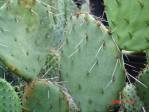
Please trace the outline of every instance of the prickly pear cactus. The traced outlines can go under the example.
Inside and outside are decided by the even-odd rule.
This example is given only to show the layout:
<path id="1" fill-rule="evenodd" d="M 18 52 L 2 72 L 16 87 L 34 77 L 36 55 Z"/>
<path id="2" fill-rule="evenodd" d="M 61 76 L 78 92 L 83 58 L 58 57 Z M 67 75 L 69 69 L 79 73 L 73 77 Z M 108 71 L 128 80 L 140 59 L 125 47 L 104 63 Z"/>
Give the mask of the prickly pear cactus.
<path id="1" fill-rule="evenodd" d="M 149 48 L 149 16 L 148 12 L 149 8 L 149 0 L 104 0 L 106 12 L 108 19 L 113 35 L 118 43 L 119 43 L 120 48 L 125 50 L 138 51 L 143 50 L 147 48 Z"/>
<path id="2" fill-rule="evenodd" d="M 27 1 L 29 0 L 15 0 L 7 2 L 6 2 L 5 6 L 1 8 L 0 9 L 0 57 L 5 64 L 14 72 L 28 80 L 34 79 L 38 74 L 45 61 L 50 46 L 50 42 L 51 38 L 50 33 L 51 29 L 50 28 L 50 23 L 49 18 L 52 17 L 48 15 L 48 8 L 41 3 L 37 1 L 33 0 Z"/>
<path id="3" fill-rule="evenodd" d="M 144 103 L 147 110 L 149 110 L 149 69 L 145 69 L 147 70 L 144 70 L 144 72 L 140 74 L 139 80 L 144 84 L 142 85 L 138 83 L 136 83 L 137 92 L 141 99 Z"/>
<path id="4" fill-rule="evenodd" d="M 121 108 L 120 112 L 141 112 L 142 111 L 143 103 L 137 95 L 136 91 L 136 87 L 132 84 L 126 84 L 125 88 L 123 89 L 121 99 L 120 98 L 121 102 Z"/>
<path id="5" fill-rule="evenodd" d="M 107 33 L 105 27 L 101 24 L 93 19 L 93 17 L 88 14 L 77 14 L 76 16 L 72 16 L 72 17 L 67 26 L 65 33 L 66 38 L 65 39 L 65 43 L 61 53 L 62 56 L 61 61 L 61 68 L 62 74 L 61 78 L 64 82 L 64 84 L 68 89 L 68 90 L 73 97 L 74 95 L 74 99 L 80 107 L 81 108 L 81 112 L 94 112 L 96 111 L 101 112 L 105 112 L 108 110 L 108 106 L 112 105 L 112 100 L 116 100 L 118 97 L 118 93 L 122 88 L 124 85 L 124 80 L 125 80 L 124 76 L 123 71 L 120 64 L 121 58 L 120 53 L 117 48 L 112 39 Z"/>
<path id="6" fill-rule="evenodd" d="M 23 102 L 24 112 L 77 112 L 77 110 L 75 106 L 72 104 L 74 104 L 72 99 L 66 95 L 65 94 L 61 89 L 51 82 L 46 80 L 37 80 L 39 81 L 34 81 L 30 84 L 27 85 L 25 89 L 24 101 Z"/>
<path id="7" fill-rule="evenodd" d="M 8 82 L 3 79 L 0 78 L 0 112 L 11 112 L 9 111 L 17 112 L 21 112 L 21 103 L 19 98 L 17 94 L 13 88 Z"/>

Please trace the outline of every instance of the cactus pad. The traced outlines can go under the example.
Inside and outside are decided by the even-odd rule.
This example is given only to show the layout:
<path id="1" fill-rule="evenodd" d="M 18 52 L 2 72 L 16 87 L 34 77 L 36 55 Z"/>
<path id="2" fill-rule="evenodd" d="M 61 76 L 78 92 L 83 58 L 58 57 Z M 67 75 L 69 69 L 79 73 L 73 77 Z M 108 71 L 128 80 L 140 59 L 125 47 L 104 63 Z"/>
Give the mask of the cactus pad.
<path id="1" fill-rule="evenodd" d="M 72 105 L 73 104 L 69 105 L 70 103 L 71 97 L 67 97 L 62 90 L 51 82 L 50 82 L 46 80 L 37 80 L 39 81 L 34 81 L 30 84 L 26 86 L 23 104 L 24 110 L 24 112 L 78 112 L 74 110 L 76 109 L 75 108 L 74 109 Z"/>
<path id="2" fill-rule="evenodd" d="M 0 78 L 0 112 L 21 112 L 21 103 L 19 98 L 17 94 L 13 88 L 8 82 L 3 79 Z"/>
<path id="3" fill-rule="evenodd" d="M 105 27 L 101 24 L 99 22 L 95 21 L 93 17 L 88 14 L 78 14 L 75 16 L 73 16 L 67 25 L 65 33 L 65 42 L 64 47 L 62 50 L 61 66 L 62 76 L 61 75 L 62 80 L 67 83 L 64 83 L 70 93 L 74 98 L 74 99 L 80 107 L 82 112 L 105 112 L 112 102 L 112 100 L 116 99 L 118 97 L 118 93 L 122 88 L 124 85 L 124 79 L 125 81 L 124 75 L 122 69 L 120 65 L 121 58 L 120 53 L 117 48 L 112 39 L 107 33 Z"/>
<path id="4" fill-rule="evenodd" d="M 113 35 L 118 43 L 121 49 L 132 51 L 140 51 L 149 48 L 149 16 L 148 12 L 149 8 L 149 0 L 104 0 L 105 4 L 106 13 L 108 18 L 109 23 L 112 30 Z"/>
<path id="5" fill-rule="evenodd" d="M 38 74 L 45 61 L 50 45 L 51 36 L 50 35 L 50 23 L 49 19 L 50 17 L 48 14 L 48 8 L 43 5 L 40 3 L 33 0 L 26 2 L 24 2 L 28 0 L 20 0 L 19 2 L 15 0 L 9 2 L 2 8 L 0 8 L 0 57 L 5 64 L 13 71 L 27 80 L 34 79 Z"/>

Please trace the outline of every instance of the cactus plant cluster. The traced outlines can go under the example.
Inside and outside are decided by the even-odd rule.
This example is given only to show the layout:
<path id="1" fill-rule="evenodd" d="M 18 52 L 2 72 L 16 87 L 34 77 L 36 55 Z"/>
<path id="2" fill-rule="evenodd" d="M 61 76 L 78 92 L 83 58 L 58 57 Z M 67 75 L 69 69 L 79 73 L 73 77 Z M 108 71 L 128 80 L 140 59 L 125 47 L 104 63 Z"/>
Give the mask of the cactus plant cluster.
<path id="1" fill-rule="evenodd" d="M 95 1 L 79 0 L 1 0 L 0 3 L 0 112 L 115 112 L 116 110 L 120 112 L 140 112 L 145 110 L 149 110 L 149 100 L 148 96 L 149 92 L 148 85 L 149 87 L 148 65 L 143 65 L 147 68 L 140 72 L 138 77 L 134 77 L 129 74 L 125 68 L 122 50 L 127 50 L 135 52 L 148 52 L 149 46 L 148 39 L 149 29 L 149 16 L 147 12 L 149 8 L 149 0 L 103 0 L 101 5 L 102 7 L 104 2 L 105 9 L 104 16 L 107 15 L 109 26 L 107 26 L 107 22 L 101 17 L 95 17 L 94 12 L 102 12 L 99 7 L 97 8 L 93 8 Z M 126 78 L 130 77 L 137 81 L 133 84 L 126 84 Z M 5 73 L 8 69 L 8 78 Z M 119 107 L 116 107 L 116 103 L 118 103 Z M 125 102 L 126 99 L 129 102 Z M 119 102 L 114 102 L 118 100 Z"/>

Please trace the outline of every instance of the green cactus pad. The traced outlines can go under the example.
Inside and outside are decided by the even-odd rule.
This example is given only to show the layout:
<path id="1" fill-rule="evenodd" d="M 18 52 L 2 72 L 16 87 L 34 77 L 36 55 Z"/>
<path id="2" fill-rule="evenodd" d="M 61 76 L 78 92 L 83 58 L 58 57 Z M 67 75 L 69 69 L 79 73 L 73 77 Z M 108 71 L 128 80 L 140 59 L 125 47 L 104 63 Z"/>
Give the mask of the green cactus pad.
<path id="1" fill-rule="evenodd" d="M 144 103 L 146 108 L 149 110 L 149 69 L 145 69 L 147 70 L 144 70 L 144 72 L 140 74 L 139 80 L 145 85 L 139 84 L 141 83 L 136 83 L 137 92 L 141 99 Z"/>
<path id="2" fill-rule="evenodd" d="M 39 81 L 34 81 L 30 84 L 26 86 L 25 91 L 23 102 L 24 112 L 77 112 L 75 106 L 73 107 L 72 101 L 71 97 L 67 97 L 63 91 L 57 86 L 51 82 L 50 82 L 46 80 L 37 80 Z"/>
<path id="3" fill-rule="evenodd" d="M 94 18 L 88 14 L 79 14 L 77 15 L 72 17 L 67 26 L 65 33 L 66 39 L 65 37 L 65 42 L 64 47 L 61 54 L 62 55 L 61 62 L 61 67 L 62 77 L 61 75 L 62 80 L 67 83 L 64 83 L 66 87 L 70 93 L 74 98 L 74 99 L 80 107 L 81 108 L 81 112 L 105 112 L 112 103 L 112 100 L 116 100 L 118 96 L 118 92 L 123 88 L 125 80 L 123 71 L 120 65 L 121 58 L 121 54 L 118 50 L 111 37 L 108 35 L 104 26 L 98 22 L 94 20 Z"/>
<path id="4" fill-rule="evenodd" d="M 106 12 L 108 19 L 113 35 L 118 43 L 121 49 L 132 51 L 140 51 L 149 48 L 149 13 L 148 15 L 149 7 L 149 0 L 104 0 Z"/>
<path id="5" fill-rule="evenodd" d="M 21 112 L 21 103 L 19 98 L 17 94 L 13 88 L 8 82 L 3 79 L 0 78 L 0 112 Z"/>
<path id="6" fill-rule="evenodd" d="M 121 105 L 121 111 L 119 112 L 141 112 L 142 111 L 143 103 L 137 95 L 136 91 L 136 87 L 132 84 L 126 84 L 125 88 L 123 89 L 121 99 L 120 98 L 122 105 L 121 103 L 122 107 Z"/>
<path id="7" fill-rule="evenodd" d="M 50 23 L 49 19 L 50 17 L 48 14 L 48 8 L 41 4 L 32 0 L 32 2 L 24 2 L 27 0 L 20 0 L 19 2 L 15 0 L 9 2 L 6 6 L 0 9 L 0 57 L 5 64 L 14 72 L 28 80 L 34 79 L 38 74 L 45 61 L 50 45 L 51 36 L 50 35 L 50 31 L 52 32 L 50 28 Z M 31 3 L 34 1 L 36 3 Z M 27 4 L 24 3 L 29 3 Z"/>

